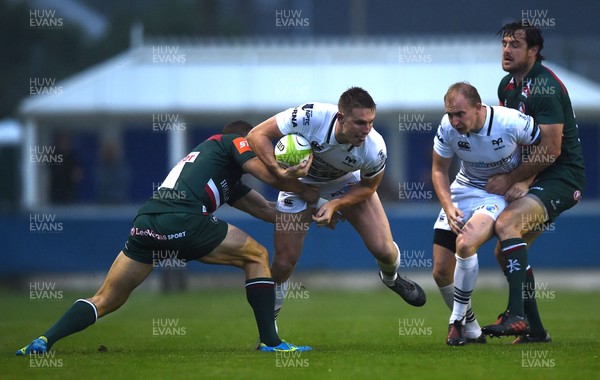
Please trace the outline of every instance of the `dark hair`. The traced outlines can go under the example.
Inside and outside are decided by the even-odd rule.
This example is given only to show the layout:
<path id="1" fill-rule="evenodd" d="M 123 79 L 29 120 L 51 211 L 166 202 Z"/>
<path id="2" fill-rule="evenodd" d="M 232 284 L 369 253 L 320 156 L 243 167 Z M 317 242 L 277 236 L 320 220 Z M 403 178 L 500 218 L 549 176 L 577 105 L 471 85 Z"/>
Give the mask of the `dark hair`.
<path id="1" fill-rule="evenodd" d="M 352 87 L 343 92 L 338 102 L 338 110 L 344 114 L 351 113 L 353 109 L 358 108 L 365 108 L 374 110 L 376 109 L 376 105 L 374 101 L 367 91 L 359 87 Z"/>
<path id="2" fill-rule="evenodd" d="M 242 120 L 236 120 L 224 126 L 222 132 L 224 134 L 236 134 L 245 137 L 253 127 L 251 124 L 246 121 Z"/>
<path id="3" fill-rule="evenodd" d="M 482 103 L 481 98 L 477 90 L 474 86 L 467 82 L 458 82 L 451 85 L 448 89 L 444 97 L 444 102 L 447 103 L 448 98 L 453 97 L 457 94 L 462 94 L 472 107 L 478 104 Z"/>
<path id="4" fill-rule="evenodd" d="M 521 22 L 513 22 L 505 24 L 496 34 L 504 38 L 506 36 L 514 38 L 515 33 L 519 30 L 523 30 L 525 34 L 525 40 L 528 47 L 533 47 L 538 46 L 538 51 L 536 57 L 537 60 L 541 61 L 545 59 L 541 54 L 544 46 L 544 39 L 541 32 L 539 28 L 530 24 L 526 19 Z"/>

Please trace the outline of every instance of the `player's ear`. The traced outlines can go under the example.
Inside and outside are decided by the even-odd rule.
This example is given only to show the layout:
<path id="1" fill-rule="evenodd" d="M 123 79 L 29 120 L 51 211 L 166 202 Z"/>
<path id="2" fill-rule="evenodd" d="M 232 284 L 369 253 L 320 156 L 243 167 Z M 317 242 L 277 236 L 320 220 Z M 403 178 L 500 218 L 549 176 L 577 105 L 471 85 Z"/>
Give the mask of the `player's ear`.
<path id="1" fill-rule="evenodd" d="M 344 116 L 342 112 L 338 111 L 336 117 L 337 115 L 337 120 L 341 123 L 343 122 L 344 118 Z"/>

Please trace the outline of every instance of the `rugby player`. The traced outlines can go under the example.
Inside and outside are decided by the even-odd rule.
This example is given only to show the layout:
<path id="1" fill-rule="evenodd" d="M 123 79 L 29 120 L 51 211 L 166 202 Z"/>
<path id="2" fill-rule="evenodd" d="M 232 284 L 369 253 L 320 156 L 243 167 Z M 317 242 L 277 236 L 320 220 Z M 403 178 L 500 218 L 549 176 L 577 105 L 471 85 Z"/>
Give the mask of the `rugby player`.
<path id="1" fill-rule="evenodd" d="M 447 305 L 452 309 L 446 341 L 448 345 L 457 346 L 469 343 L 485 343 L 485 338 L 470 306 L 472 293 L 478 274 L 478 248 L 493 237 L 494 222 L 508 203 L 504 196 L 486 193 L 485 188 L 487 179 L 496 174 L 512 171 L 521 161 L 521 145 L 533 145 L 539 143 L 539 130 L 531 117 L 512 109 L 497 106 L 493 107 L 483 104 L 476 88 L 465 82 L 459 82 L 450 86 L 444 97 L 446 113 L 442 119 L 434 140 L 432 166 L 432 181 L 442 209 L 434 226 L 434 238 L 433 253 L 434 261 L 433 276 Z M 449 168 L 455 155 L 461 159 L 460 170 L 451 185 L 449 181 Z M 516 198 L 524 195 L 527 184 L 518 183 L 507 191 L 507 195 Z"/>
<path id="2" fill-rule="evenodd" d="M 358 87 L 351 87 L 342 94 L 337 105 L 322 103 L 307 103 L 278 113 L 253 128 L 248 135 L 248 141 L 258 156 L 275 176 L 284 177 L 288 174 L 278 164 L 274 157 L 272 140 L 288 134 L 298 133 L 310 141 L 313 152 L 313 161 L 307 175 L 301 178 L 301 182 L 319 187 L 321 200 L 316 205 L 306 201 L 293 191 L 281 191 L 276 206 L 279 220 L 290 220 L 280 216 L 286 214 L 297 214 L 299 222 L 307 226 L 313 221 L 319 226 L 328 226 L 339 212 L 353 226 L 379 265 L 379 275 L 384 284 L 397 293 L 412 306 L 422 306 L 426 301 L 426 295 L 420 286 L 406 277 L 397 273 L 400 263 L 400 251 L 393 239 L 388 220 L 376 191 L 383 178 L 387 155 L 385 141 L 373 127 L 377 107 L 367 91 Z M 292 273 L 300 257 L 308 228 L 291 231 L 276 228 L 274 235 L 274 257 L 271 266 L 272 276 L 278 284 L 275 314 L 278 314 L 285 297 L 286 282 Z M 347 250 L 344 255 L 354 254 L 353 250 Z M 343 261 L 343 254 L 338 258 Z"/>
<path id="3" fill-rule="evenodd" d="M 275 219 L 274 205 L 268 202 L 258 193 L 242 183 L 241 176 L 246 172 L 269 184 L 285 190 L 298 192 L 308 200 L 314 201 L 318 199 L 317 190 L 294 179 L 283 179 L 273 176 L 256 156 L 244 137 L 253 126 L 244 121 L 235 121 L 225 126 L 222 134 L 215 135 L 200 144 L 174 166 L 154 196 L 142 206 L 134 220 L 128 240 L 112 265 L 102 286 L 92 298 L 77 300 L 53 326 L 29 344 L 16 352 L 17 355 L 42 354 L 48 351 L 58 340 L 88 327 L 98 319 L 116 310 L 124 304 L 133 290 L 144 280 L 154 267 L 154 263 L 164 250 L 177 253 L 177 258 L 185 261 L 196 260 L 203 263 L 235 266 L 244 270 L 246 277 L 245 288 L 248 302 L 253 309 L 260 336 L 259 351 L 310 351 L 310 346 L 298 346 L 281 340 L 276 332 L 273 311 L 275 299 L 274 283 L 269 270 L 269 262 L 267 250 L 243 231 L 211 215 L 222 204 L 227 203 L 255 217 L 273 223 Z M 310 163 L 290 170 L 306 173 Z"/>
<path id="4" fill-rule="evenodd" d="M 506 276 L 509 286 L 508 306 L 495 323 L 484 327 L 483 332 L 492 336 L 519 335 L 512 343 L 551 342 L 550 336 L 542 324 L 535 298 L 535 281 L 532 269 L 528 263 L 528 248 L 549 223 L 553 223 L 560 214 L 576 205 L 582 197 L 586 182 L 583 156 L 576 120 L 567 89 L 557 76 L 541 63 L 544 58 L 541 53 L 545 42 L 539 29 L 526 23 L 514 22 L 503 26 L 498 33 L 502 38 L 502 69 L 508 73 L 501 81 L 498 88 L 498 94 L 501 105 L 515 109 L 532 116 L 539 125 L 541 137 L 540 144 L 524 156 L 524 163 L 512 172 L 499 174 L 489 179 L 485 189 L 489 192 L 503 196 L 513 183 L 535 176 L 535 180 L 528 189 L 527 195 L 510 203 L 496 220 L 495 231 L 500 243 L 496 246 L 496 256 Z"/>

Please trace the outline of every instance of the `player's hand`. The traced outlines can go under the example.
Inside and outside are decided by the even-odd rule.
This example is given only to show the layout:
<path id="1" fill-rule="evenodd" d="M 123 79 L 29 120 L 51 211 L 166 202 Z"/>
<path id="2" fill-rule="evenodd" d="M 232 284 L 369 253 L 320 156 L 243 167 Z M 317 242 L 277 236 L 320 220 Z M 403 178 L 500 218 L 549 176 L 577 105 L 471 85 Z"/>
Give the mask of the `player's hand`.
<path id="1" fill-rule="evenodd" d="M 487 182 L 485 189 L 490 194 L 504 195 L 512 185 L 510 178 L 507 174 L 501 173 L 503 174 L 498 174 L 491 177 Z"/>
<path id="2" fill-rule="evenodd" d="M 285 169 L 285 173 L 283 176 L 286 178 L 299 178 L 304 177 L 307 175 L 311 165 L 312 164 L 313 154 L 311 153 L 307 162 L 296 165 Z"/>
<path id="3" fill-rule="evenodd" d="M 313 221 L 320 227 L 330 226 L 337 211 L 334 204 L 330 201 L 322 205 L 312 217 Z M 331 227 L 335 227 L 336 220 Z"/>
<path id="4" fill-rule="evenodd" d="M 521 181 L 523 182 L 518 182 L 513 185 L 508 189 L 504 195 L 505 200 L 509 202 L 520 198 L 524 196 L 528 193 L 529 189 L 529 187 L 528 182 L 527 182 Z"/>
<path id="5" fill-rule="evenodd" d="M 448 223 L 451 229 L 454 233 L 458 235 L 462 233 L 462 228 L 464 225 L 464 215 L 462 211 L 456 207 L 452 206 L 452 208 L 448 210 L 445 210 L 448 219 Z"/>
<path id="6" fill-rule="evenodd" d="M 335 230 L 335 228 L 338 222 L 343 222 L 347 219 L 339 212 L 335 212 L 332 217 L 330 222 L 326 227 L 332 230 Z"/>

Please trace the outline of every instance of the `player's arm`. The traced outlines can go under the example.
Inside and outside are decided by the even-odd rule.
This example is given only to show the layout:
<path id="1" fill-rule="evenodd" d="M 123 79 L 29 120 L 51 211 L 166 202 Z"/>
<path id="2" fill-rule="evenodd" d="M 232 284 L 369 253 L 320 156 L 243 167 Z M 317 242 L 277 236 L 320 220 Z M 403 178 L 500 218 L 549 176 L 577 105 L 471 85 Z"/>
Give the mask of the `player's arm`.
<path id="1" fill-rule="evenodd" d="M 448 223 L 454 233 L 459 234 L 462 228 L 464 215 L 460 209 L 456 208 L 452 202 L 451 197 L 449 174 L 449 169 L 453 159 L 451 158 L 445 158 L 433 150 L 432 167 L 432 182 L 437 196 L 448 219 Z"/>
<path id="2" fill-rule="evenodd" d="M 318 189 L 312 186 L 308 186 L 294 178 L 283 178 L 277 177 L 269 171 L 263 162 L 258 157 L 254 157 L 243 163 L 242 167 L 246 172 L 251 174 L 263 182 L 280 190 L 285 191 L 293 192 L 299 195 L 309 203 L 315 203 L 319 197 Z"/>
<path id="3" fill-rule="evenodd" d="M 336 213 L 340 210 L 348 206 L 358 203 L 367 199 L 374 193 L 376 192 L 382 180 L 384 171 L 382 169 L 377 175 L 367 178 L 362 178 L 360 182 L 350 187 L 350 189 L 340 197 L 333 199 L 322 205 L 312 218 L 316 222 L 318 226 L 325 226 L 329 225 Z"/>
<path id="4" fill-rule="evenodd" d="M 524 196 L 528 193 L 530 187 L 534 180 L 535 180 L 536 176 L 535 175 L 523 181 L 516 182 L 508 189 L 504 195 L 506 201 L 510 202 Z"/>
<path id="5" fill-rule="evenodd" d="M 486 191 L 493 194 L 504 195 L 513 184 L 530 179 L 535 176 L 546 168 L 552 165 L 561 153 L 561 149 L 563 124 L 540 124 L 540 142 L 536 147 L 528 156 L 528 162 L 522 164 L 510 172 L 496 175 L 489 179 L 486 186 Z"/>
<path id="6" fill-rule="evenodd" d="M 253 128 L 246 137 L 247 140 L 259 159 L 263 162 L 269 171 L 274 175 L 281 178 L 297 178 L 305 176 L 308 172 L 312 160 L 312 156 L 307 164 L 303 164 L 285 169 L 280 166 L 277 162 L 274 155 L 274 149 L 272 141 L 283 136 L 277 124 L 276 117 L 273 116 Z"/>
<path id="7" fill-rule="evenodd" d="M 267 201 L 261 194 L 254 190 L 252 190 L 245 195 L 234 202 L 232 206 L 257 218 L 270 223 L 275 223 L 275 216 L 276 214 L 275 203 Z"/>

